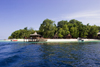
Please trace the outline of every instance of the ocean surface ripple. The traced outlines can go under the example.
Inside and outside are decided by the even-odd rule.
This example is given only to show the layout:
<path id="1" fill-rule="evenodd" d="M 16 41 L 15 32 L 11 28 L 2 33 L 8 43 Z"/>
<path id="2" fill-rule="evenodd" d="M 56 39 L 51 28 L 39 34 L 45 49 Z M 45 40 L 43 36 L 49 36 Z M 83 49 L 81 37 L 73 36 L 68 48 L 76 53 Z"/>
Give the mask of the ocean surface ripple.
<path id="1" fill-rule="evenodd" d="M 0 42 L 0 67 L 100 67 L 100 42 L 96 42 L 80 43 L 52 43 L 50 44 L 46 43 L 42 44 L 23 42 L 19 43 L 21 42 Z"/>

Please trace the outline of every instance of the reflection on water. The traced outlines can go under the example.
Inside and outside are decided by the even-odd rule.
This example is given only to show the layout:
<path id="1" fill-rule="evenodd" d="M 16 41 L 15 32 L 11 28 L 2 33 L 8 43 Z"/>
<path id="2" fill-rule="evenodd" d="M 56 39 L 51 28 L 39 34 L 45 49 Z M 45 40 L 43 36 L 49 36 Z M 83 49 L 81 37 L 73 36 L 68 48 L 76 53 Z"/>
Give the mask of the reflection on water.
<path id="1" fill-rule="evenodd" d="M 95 43 L 91 42 L 89 43 L 41 43 L 43 44 L 37 43 L 38 44 L 32 43 L 34 44 L 30 43 L 26 43 L 10 42 L 0 42 L 0 67 L 100 67 L 100 51 L 99 46 L 100 48 L 100 44 L 99 42 Z"/>

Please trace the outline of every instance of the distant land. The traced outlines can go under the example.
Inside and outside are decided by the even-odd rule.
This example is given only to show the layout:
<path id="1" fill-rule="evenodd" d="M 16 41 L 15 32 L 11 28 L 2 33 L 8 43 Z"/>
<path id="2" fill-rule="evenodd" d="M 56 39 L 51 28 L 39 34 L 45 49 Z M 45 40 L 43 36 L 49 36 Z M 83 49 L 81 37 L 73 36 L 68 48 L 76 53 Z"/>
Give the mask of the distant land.
<path id="1" fill-rule="evenodd" d="M 72 18 L 69 22 L 66 20 L 62 20 L 57 23 L 57 26 L 54 21 L 49 19 L 45 19 L 42 24 L 40 24 L 39 30 L 35 30 L 32 28 L 28 29 L 26 26 L 24 29 L 17 30 L 13 32 L 12 33 L 8 38 L 9 39 L 13 39 L 14 38 L 19 39 L 30 38 L 30 34 L 34 34 L 32 33 L 36 32 L 42 36 L 44 38 L 79 38 L 77 37 L 86 38 L 99 38 L 97 34 L 100 30 L 100 26 L 93 25 L 89 25 L 89 23 L 86 25 L 85 25 L 81 22 L 77 20 L 73 19 Z"/>

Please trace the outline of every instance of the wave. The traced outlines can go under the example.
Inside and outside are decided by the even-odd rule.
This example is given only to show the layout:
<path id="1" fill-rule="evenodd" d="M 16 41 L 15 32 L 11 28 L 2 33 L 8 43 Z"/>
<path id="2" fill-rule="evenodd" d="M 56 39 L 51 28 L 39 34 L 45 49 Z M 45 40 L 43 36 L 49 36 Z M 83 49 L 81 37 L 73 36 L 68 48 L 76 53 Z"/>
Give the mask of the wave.
<path id="1" fill-rule="evenodd" d="M 13 63 L 17 62 L 17 61 L 20 57 L 17 55 L 13 55 L 15 56 L 8 57 L 4 59 L 0 60 L 0 65 L 1 67 L 4 66 L 8 66 L 12 64 Z"/>

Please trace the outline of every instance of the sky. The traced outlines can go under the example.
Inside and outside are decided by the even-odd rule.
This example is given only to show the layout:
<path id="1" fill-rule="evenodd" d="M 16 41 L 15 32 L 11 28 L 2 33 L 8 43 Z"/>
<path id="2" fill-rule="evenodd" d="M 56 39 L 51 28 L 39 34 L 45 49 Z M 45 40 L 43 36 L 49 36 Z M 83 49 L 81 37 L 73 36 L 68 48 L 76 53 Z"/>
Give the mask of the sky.
<path id="1" fill-rule="evenodd" d="M 40 26 L 41 23 L 42 25 L 43 20 L 48 19 L 55 21 L 56 25 L 58 21 L 65 20 L 70 21 L 68 20 L 75 19 L 82 22 L 84 24 L 90 23 L 88 24 L 93 25 L 94 25 L 94 24 L 98 26 L 100 26 L 100 0 L 0 0 L 0 39 L 7 39 L 11 34 L 13 32 L 17 30 L 22 29 L 26 27 L 30 28 L 31 26 L 34 30 L 38 30 Z"/>

